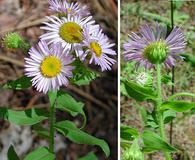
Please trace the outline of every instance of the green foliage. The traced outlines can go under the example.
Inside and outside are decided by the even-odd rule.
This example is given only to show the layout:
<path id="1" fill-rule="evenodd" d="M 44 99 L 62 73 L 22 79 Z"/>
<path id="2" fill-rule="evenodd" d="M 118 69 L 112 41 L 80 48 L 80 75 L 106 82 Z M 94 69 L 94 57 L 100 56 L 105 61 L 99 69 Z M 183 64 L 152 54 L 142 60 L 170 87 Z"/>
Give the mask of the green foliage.
<path id="1" fill-rule="evenodd" d="M 47 111 L 44 109 L 38 109 L 34 108 L 22 111 L 17 111 L 10 109 L 5 108 L 1 108 L 0 111 L 0 118 L 7 120 L 12 123 L 19 125 L 33 125 L 38 123 L 44 120 L 48 119 L 49 115 Z"/>
<path id="2" fill-rule="evenodd" d="M 32 86 L 31 79 L 31 78 L 24 76 L 20 77 L 19 79 L 15 80 L 8 81 L 7 83 L 3 85 L 3 88 L 6 89 L 10 89 L 19 90 L 26 89 Z"/>
<path id="3" fill-rule="evenodd" d="M 182 57 L 184 57 L 184 60 L 189 63 L 190 63 L 193 68 L 195 68 L 195 56 L 194 55 L 186 54 L 182 54 Z"/>
<path id="4" fill-rule="evenodd" d="M 78 102 L 71 96 L 67 93 L 61 90 L 59 92 L 58 90 L 57 100 L 57 104 L 56 108 L 61 109 L 59 110 L 65 111 L 69 113 L 73 116 L 75 117 L 76 116 L 79 114 L 81 114 L 82 115 L 84 119 L 84 123 L 83 126 L 85 126 L 86 122 L 86 116 L 84 110 L 83 111 L 84 104 L 80 102 Z"/>
<path id="5" fill-rule="evenodd" d="M 69 139 L 74 142 L 80 144 L 96 145 L 98 146 L 103 150 L 107 158 L 110 154 L 110 150 L 108 145 L 104 140 L 100 139 L 99 139 L 88 134 L 84 132 L 78 128 L 76 126 L 73 122 L 69 121 L 64 121 L 56 123 L 55 128 L 61 133 Z"/>
<path id="6" fill-rule="evenodd" d="M 49 139 L 49 130 L 45 128 L 39 124 L 35 124 L 37 125 L 33 125 L 33 131 L 39 136 L 44 138 Z"/>
<path id="7" fill-rule="evenodd" d="M 161 151 L 170 152 L 174 152 L 178 150 L 176 149 L 163 140 L 160 136 L 153 132 L 148 130 L 145 130 L 142 135 L 144 146 L 144 151 L 147 152 Z"/>
<path id="8" fill-rule="evenodd" d="M 11 145 L 9 148 L 7 155 L 8 159 L 9 160 L 20 160 L 20 159 L 15 151 L 13 146 Z"/>
<path id="9" fill-rule="evenodd" d="M 71 78 L 71 82 L 79 86 L 84 85 L 89 85 L 91 81 L 97 78 L 98 76 L 99 78 L 99 75 L 85 66 L 80 60 L 76 60 L 73 65 L 76 66 L 76 67 L 73 72 L 73 76 L 74 75 L 72 79 Z"/>
<path id="10" fill-rule="evenodd" d="M 136 83 L 132 81 L 123 81 L 123 82 L 125 86 L 126 91 L 128 95 L 138 101 L 151 100 L 155 100 L 157 96 L 155 92 L 150 88 L 141 86 Z"/>
<path id="11" fill-rule="evenodd" d="M 25 160 L 54 160 L 55 158 L 54 154 L 49 152 L 48 148 L 44 147 L 41 147 L 39 148 L 27 155 L 24 159 Z"/>
<path id="12" fill-rule="evenodd" d="M 176 101 L 167 101 L 169 102 L 164 102 L 161 106 L 161 110 L 164 110 L 169 109 L 173 110 L 177 112 L 183 112 L 191 110 L 193 108 L 195 108 L 195 103 L 193 102 Z"/>
<path id="13" fill-rule="evenodd" d="M 98 159 L 94 153 L 92 152 L 91 152 L 85 156 L 81 158 L 78 159 L 80 160 L 98 160 Z"/>
<path id="14" fill-rule="evenodd" d="M 164 125 L 165 124 L 171 122 L 175 117 L 176 119 L 176 112 L 172 110 L 167 110 L 163 112 Z"/>
<path id="15" fill-rule="evenodd" d="M 122 139 L 129 141 L 134 139 L 137 138 L 138 138 L 139 134 L 137 130 L 137 129 L 124 125 L 121 124 L 120 131 L 121 135 L 120 133 Z"/>

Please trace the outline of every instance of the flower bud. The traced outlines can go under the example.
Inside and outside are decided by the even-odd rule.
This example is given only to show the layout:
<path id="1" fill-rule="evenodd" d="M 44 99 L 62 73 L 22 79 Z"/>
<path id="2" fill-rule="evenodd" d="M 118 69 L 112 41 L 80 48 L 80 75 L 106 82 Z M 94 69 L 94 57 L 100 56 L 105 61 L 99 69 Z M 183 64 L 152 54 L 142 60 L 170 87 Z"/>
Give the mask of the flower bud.
<path id="1" fill-rule="evenodd" d="M 141 151 L 139 146 L 138 141 L 136 138 L 133 142 L 133 143 L 130 148 L 126 149 L 123 154 L 122 156 L 122 160 L 144 160 L 144 155 Z"/>
<path id="2" fill-rule="evenodd" d="M 168 48 L 165 42 L 161 41 L 155 41 L 157 42 L 153 42 L 148 45 L 144 50 L 143 54 L 144 56 L 150 63 L 155 64 L 160 64 L 164 62 L 167 57 L 168 52 Z"/>
<path id="3" fill-rule="evenodd" d="M 15 49 L 20 48 L 28 50 L 30 47 L 30 45 L 24 41 L 20 35 L 18 33 L 14 32 L 13 33 L 9 33 L 6 35 L 5 36 L 3 39 L 3 42 L 4 46 L 8 49 Z"/>

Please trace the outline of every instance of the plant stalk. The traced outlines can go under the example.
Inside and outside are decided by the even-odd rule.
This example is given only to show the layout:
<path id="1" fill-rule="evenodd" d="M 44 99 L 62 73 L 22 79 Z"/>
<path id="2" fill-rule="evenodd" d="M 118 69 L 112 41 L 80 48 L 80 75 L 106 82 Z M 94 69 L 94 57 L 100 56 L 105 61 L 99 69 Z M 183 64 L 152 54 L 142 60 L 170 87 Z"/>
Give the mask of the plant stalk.
<path id="1" fill-rule="evenodd" d="M 51 153 L 54 153 L 54 139 L 55 131 L 54 127 L 55 121 L 55 103 L 53 103 L 52 105 L 51 103 L 50 110 L 50 120 L 49 118 L 50 124 L 50 136 L 49 149 Z"/>
<path id="2" fill-rule="evenodd" d="M 174 26 L 174 6 L 173 2 L 174 4 L 173 0 L 170 1 L 171 5 L 171 27 L 173 30 Z M 173 65 L 172 70 L 172 92 L 171 90 L 172 96 L 174 94 L 174 90 L 175 90 L 174 86 L 175 80 L 175 70 Z M 170 131 L 169 135 L 170 139 L 169 138 L 170 144 L 172 144 L 172 140 L 173 130 L 173 121 L 171 121 L 170 126 Z"/>
<path id="3" fill-rule="evenodd" d="M 165 131 L 165 127 L 164 124 L 163 115 L 161 111 L 160 112 L 160 107 L 162 103 L 162 96 L 161 81 L 161 65 L 159 64 L 156 65 L 157 71 L 157 90 L 158 96 L 157 107 L 157 111 L 159 123 L 159 127 L 160 135 L 164 141 L 168 141 L 166 139 Z M 171 156 L 168 152 L 164 152 L 164 154 L 166 158 L 166 160 L 172 160 L 171 157 Z"/>

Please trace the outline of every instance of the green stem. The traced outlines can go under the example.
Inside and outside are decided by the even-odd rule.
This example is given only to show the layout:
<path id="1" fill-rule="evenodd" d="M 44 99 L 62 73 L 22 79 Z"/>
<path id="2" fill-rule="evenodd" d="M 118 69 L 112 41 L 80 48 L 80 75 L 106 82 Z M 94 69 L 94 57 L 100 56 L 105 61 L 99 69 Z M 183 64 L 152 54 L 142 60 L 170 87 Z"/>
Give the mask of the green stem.
<path id="1" fill-rule="evenodd" d="M 171 6 L 171 27 L 173 31 L 174 25 L 174 4 L 173 0 L 170 1 L 171 3 L 170 2 Z M 174 94 L 175 86 L 174 88 L 175 78 L 175 69 L 173 65 L 172 70 L 172 91 L 171 89 L 172 96 Z M 169 133 L 170 137 L 170 144 L 172 144 L 172 140 L 173 130 L 173 121 L 171 121 L 170 126 L 170 135 Z"/>
<path id="2" fill-rule="evenodd" d="M 55 103 L 51 105 L 50 108 L 50 140 L 49 149 L 51 153 L 54 153 L 54 137 L 55 131 L 54 127 L 55 121 Z"/>
<path id="3" fill-rule="evenodd" d="M 177 93 L 171 96 L 170 96 L 168 100 L 172 100 L 177 97 L 183 96 L 195 98 L 195 94 L 186 92 L 180 92 L 182 93 Z"/>
<path id="4" fill-rule="evenodd" d="M 50 139 L 49 144 L 49 149 L 51 153 L 54 153 L 54 143 L 55 143 L 54 139 L 55 131 L 54 127 L 55 123 L 55 108 L 57 95 L 57 91 L 50 91 L 48 94 L 50 102 L 50 116 L 49 120 L 50 124 L 50 136 L 49 141 Z"/>
<path id="5" fill-rule="evenodd" d="M 161 111 L 160 112 L 160 107 L 162 103 L 162 97 L 161 82 L 161 65 L 159 64 L 158 63 L 156 67 L 157 69 L 157 90 L 158 96 L 157 107 L 157 111 L 159 122 L 159 127 L 160 135 L 164 141 L 168 141 L 166 139 L 165 131 L 165 127 L 164 124 L 163 115 Z M 171 160 L 171 157 L 169 153 L 168 152 L 164 152 L 164 154 L 166 158 L 166 160 Z"/>

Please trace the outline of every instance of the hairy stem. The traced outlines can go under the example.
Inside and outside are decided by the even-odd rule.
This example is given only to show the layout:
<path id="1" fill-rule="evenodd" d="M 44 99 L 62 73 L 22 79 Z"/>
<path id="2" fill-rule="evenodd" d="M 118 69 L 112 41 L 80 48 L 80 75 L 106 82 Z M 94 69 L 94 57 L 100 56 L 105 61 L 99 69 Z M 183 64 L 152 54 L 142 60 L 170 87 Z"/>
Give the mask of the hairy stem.
<path id="1" fill-rule="evenodd" d="M 164 141 L 166 141 L 165 128 L 164 124 L 163 115 L 161 111 L 160 112 L 160 107 L 162 103 L 162 97 L 161 82 L 161 65 L 159 64 L 157 64 L 157 88 L 158 96 L 157 107 L 157 111 L 159 122 L 159 127 L 160 135 Z M 169 153 L 168 152 L 164 152 L 164 154 L 166 158 L 166 160 L 171 160 L 171 157 Z"/>
<path id="2" fill-rule="evenodd" d="M 173 30 L 174 26 L 174 6 L 173 2 L 174 4 L 173 0 L 170 1 L 171 7 L 171 27 Z M 171 90 L 172 96 L 174 94 L 174 90 L 175 90 L 174 86 L 175 80 L 175 70 L 173 65 L 172 70 L 172 92 Z M 170 140 L 170 144 L 172 144 L 172 140 L 173 128 L 173 121 L 171 121 L 170 126 L 170 133 L 169 134 L 170 138 L 169 142 Z"/>
<path id="3" fill-rule="evenodd" d="M 54 136 L 55 132 L 54 128 L 55 120 L 55 102 L 54 104 L 50 106 L 50 140 L 49 149 L 51 153 L 54 153 Z"/>

